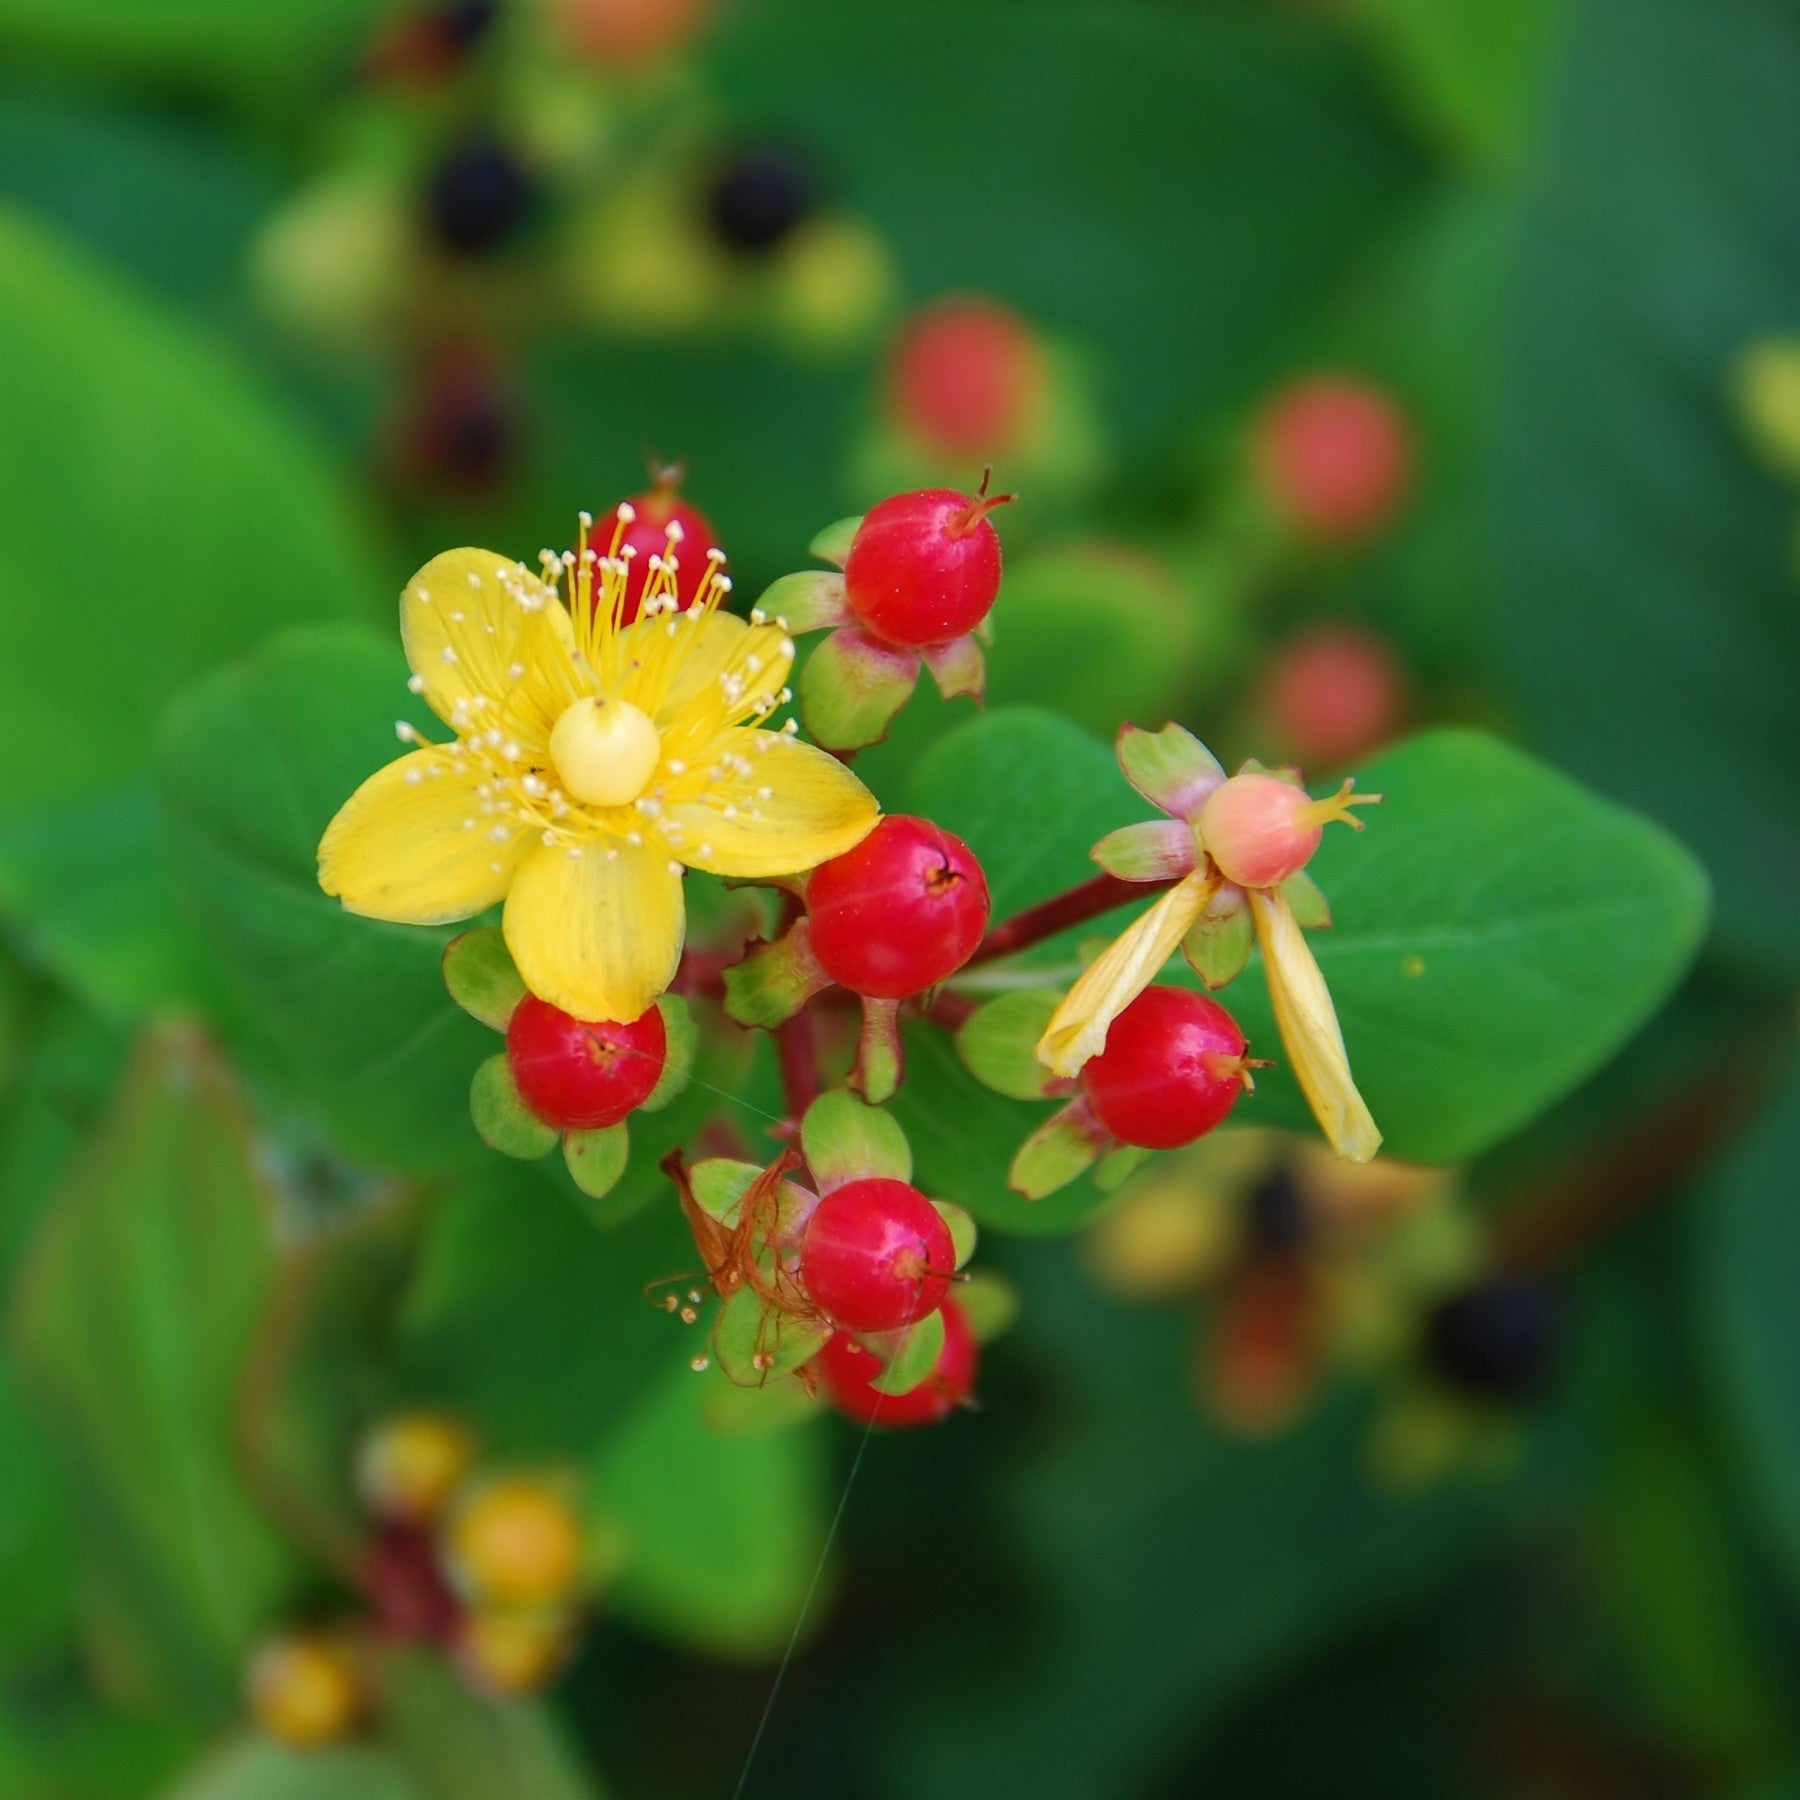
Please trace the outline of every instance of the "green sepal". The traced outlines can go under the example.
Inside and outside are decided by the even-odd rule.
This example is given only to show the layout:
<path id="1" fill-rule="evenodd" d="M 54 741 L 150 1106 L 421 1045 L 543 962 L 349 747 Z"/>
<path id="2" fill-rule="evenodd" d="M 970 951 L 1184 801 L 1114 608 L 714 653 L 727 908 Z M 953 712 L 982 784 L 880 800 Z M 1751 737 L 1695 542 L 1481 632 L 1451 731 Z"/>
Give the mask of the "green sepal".
<path id="1" fill-rule="evenodd" d="M 977 1246 L 978 1232 L 974 1219 L 966 1210 L 952 1202 L 932 1201 L 933 1205 L 945 1222 L 950 1231 L 954 1250 L 954 1269 L 959 1271 L 967 1264 Z"/>
<path id="2" fill-rule="evenodd" d="M 654 1112 L 668 1105 L 686 1086 L 693 1067 L 698 1041 L 698 1030 L 687 1003 L 679 996 L 665 993 L 657 1003 L 665 1029 L 666 1049 L 664 1067 L 655 1087 L 640 1105 L 640 1110 Z"/>
<path id="3" fill-rule="evenodd" d="M 959 1286 L 956 1299 L 978 1344 L 986 1344 L 1009 1329 L 1016 1319 L 1020 1308 L 1016 1290 L 1007 1278 L 992 1271 L 985 1270 L 972 1276 Z"/>
<path id="4" fill-rule="evenodd" d="M 533 1115 L 519 1091 L 505 1053 L 497 1053 L 478 1066 L 470 1086 L 470 1113 L 477 1132 L 488 1146 L 504 1155 L 525 1160 L 539 1159 L 555 1147 L 560 1133 Z"/>
<path id="5" fill-rule="evenodd" d="M 723 1224 L 735 1224 L 740 1203 L 751 1184 L 762 1171 L 753 1163 L 727 1158 L 709 1158 L 695 1165 L 688 1172 L 690 1189 L 695 1201 L 705 1213 Z"/>
<path id="6" fill-rule="evenodd" d="M 1150 1150 L 1134 1145 L 1120 1145 L 1102 1156 L 1096 1166 L 1093 1179 L 1096 1187 L 1103 1193 L 1113 1193 L 1145 1164 L 1151 1154 Z"/>
<path id="7" fill-rule="evenodd" d="M 772 1030 L 793 1016 L 813 997 L 833 983 L 811 948 L 809 925 L 803 917 L 778 939 L 752 947 L 742 960 L 724 971 L 724 1011 L 738 1024 Z"/>
<path id="8" fill-rule="evenodd" d="M 861 997 L 862 1018 L 855 1061 L 848 1078 L 849 1085 L 872 1104 L 881 1104 L 891 1099 L 898 1090 L 904 1075 L 904 1046 L 900 1029 L 899 1000 Z"/>
<path id="9" fill-rule="evenodd" d="M 594 1200 L 604 1199 L 616 1185 L 625 1170 L 629 1155 L 629 1134 L 627 1125 L 622 1121 L 611 1126 L 597 1129 L 567 1132 L 564 1137 L 564 1158 L 571 1176 L 582 1193 Z"/>
<path id="10" fill-rule="evenodd" d="M 847 561 L 852 543 L 863 521 L 863 515 L 853 515 L 838 520 L 821 530 L 808 545 L 809 554 L 842 567 Z"/>
<path id="11" fill-rule="evenodd" d="M 741 1287 L 723 1306 L 713 1336 L 713 1354 L 723 1374 L 738 1386 L 760 1387 L 787 1375 L 812 1358 L 833 1333 L 833 1326 L 821 1319 L 809 1319 L 768 1307 L 752 1287 Z"/>
<path id="12" fill-rule="evenodd" d="M 910 1146 L 899 1124 L 886 1112 L 863 1101 L 847 1089 L 838 1088 L 821 1095 L 808 1109 L 801 1123 L 801 1149 L 822 1195 L 853 1180 L 881 1177 L 910 1182 L 913 1166 Z"/>
<path id="13" fill-rule="evenodd" d="M 781 624 L 791 635 L 843 625 L 850 619 L 843 575 L 824 571 L 804 571 L 779 578 L 760 596 L 755 609 L 771 621 Z"/>
<path id="14" fill-rule="evenodd" d="M 1035 1056 L 1035 1048 L 1063 996 L 1062 990 L 1045 988 L 1010 991 L 976 1010 L 958 1029 L 955 1042 L 964 1064 L 981 1084 L 1014 1099 L 1042 1099 L 1056 1092 L 1061 1083 Z"/>
<path id="15" fill-rule="evenodd" d="M 886 1352 L 884 1371 L 869 1384 L 877 1392 L 890 1397 L 899 1397 L 915 1389 L 932 1375 L 942 1354 L 945 1338 L 945 1325 L 940 1308 L 891 1339 L 892 1349 Z"/>
<path id="16" fill-rule="evenodd" d="M 1191 828 L 1180 820 L 1166 819 L 1127 825 L 1109 833 L 1094 845 L 1090 856 L 1103 870 L 1123 880 L 1138 882 L 1181 879 L 1196 867 L 1197 856 Z"/>
<path id="17" fill-rule="evenodd" d="M 920 655 L 946 702 L 969 696 L 979 704 L 986 694 L 986 665 L 981 643 L 971 634 L 945 643 L 921 649 Z"/>
<path id="18" fill-rule="evenodd" d="M 1191 821 L 1212 791 L 1227 779 L 1224 768 L 1200 740 L 1174 722 L 1153 733 L 1128 723 L 1120 728 L 1115 745 L 1118 762 L 1128 782 L 1148 801 L 1174 818 Z"/>
<path id="19" fill-rule="evenodd" d="M 810 1390 L 802 1378 L 792 1375 L 757 1386 L 741 1386 L 722 1376 L 709 1383 L 701 1411 L 706 1424 L 723 1435 L 739 1437 L 761 1436 L 793 1428 L 817 1417 L 826 1407 L 825 1397 L 816 1389 Z"/>
<path id="20" fill-rule="evenodd" d="M 813 741 L 830 750 L 860 749 L 880 741 L 916 687 L 919 663 L 918 652 L 880 645 L 853 626 L 841 626 L 820 642 L 809 658 L 798 681 L 800 715 Z"/>
<path id="21" fill-rule="evenodd" d="M 1183 952 L 1195 972 L 1209 989 L 1223 989 L 1244 970 L 1254 944 L 1254 923 L 1248 905 L 1240 903 L 1234 909 L 1219 915 L 1205 913 L 1190 929 L 1183 941 Z"/>
<path id="22" fill-rule="evenodd" d="M 1110 1147 L 1112 1141 L 1101 1126 L 1084 1099 L 1077 1099 L 1057 1112 L 1027 1138 L 1013 1159 L 1008 1176 L 1008 1186 L 1028 1200 L 1037 1200 L 1061 1188 L 1093 1166 Z"/>
<path id="23" fill-rule="evenodd" d="M 515 1009 L 528 991 L 512 960 L 499 927 L 483 927 L 459 934 L 445 945 L 442 958 L 443 979 L 452 1001 L 462 1010 L 497 1031 L 505 1032 Z"/>
<path id="24" fill-rule="evenodd" d="M 1329 901 L 1312 877 L 1301 870 L 1281 884 L 1278 891 L 1282 899 L 1286 902 L 1296 921 L 1304 929 L 1325 929 L 1331 925 L 1331 911 Z"/>

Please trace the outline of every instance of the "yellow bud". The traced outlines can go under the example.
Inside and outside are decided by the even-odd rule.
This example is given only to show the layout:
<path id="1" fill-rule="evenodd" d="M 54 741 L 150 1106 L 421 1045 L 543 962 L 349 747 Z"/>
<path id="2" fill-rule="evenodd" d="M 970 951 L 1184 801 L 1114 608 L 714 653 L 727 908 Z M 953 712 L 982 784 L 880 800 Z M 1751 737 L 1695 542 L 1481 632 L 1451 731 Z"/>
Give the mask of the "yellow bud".
<path id="1" fill-rule="evenodd" d="M 255 1723 L 268 1737 L 297 1748 L 319 1747 L 341 1740 L 353 1730 L 363 1715 L 365 1694 L 362 1676 L 347 1646 L 340 1639 L 319 1633 L 293 1633 L 271 1640 L 254 1657 L 247 1674 L 247 1698 Z"/>
<path id="2" fill-rule="evenodd" d="M 620 806 L 640 797 L 660 759 L 660 737 L 648 715 L 630 702 L 587 697 L 564 709 L 550 736 L 550 755 L 564 789 L 577 800 L 596 806 Z"/>
<path id="3" fill-rule="evenodd" d="M 449 1524 L 446 1546 L 455 1582 L 474 1602 L 494 1607 L 540 1607 L 563 1601 L 571 1594 L 581 1574 L 582 1546 L 579 1524 L 557 1484 L 530 1477 L 510 1476 L 488 1482 L 459 1507 Z"/>
<path id="4" fill-rule="evenodd" d="M 1800 339 L 1775 337 L 1752 345 L 1740 355 L 1731 381 L 1740 424 L 1771 471 L 1790 478 L 1800 478 Z"/>
<path id="5" fill-rule="evenodd" d="M 472 1432 L 459 1420 L 444 1414 L 420 1412 L 395 1416 L 378 1424 L 365 1435 L 356 1460 L 356 1486 L 364 1503 L 377 1518 L 417 1525 L 429 1524 L 439 1516 L 472 1464 L 476 1447 Z"/>
<path id="6" fill-rule="evenodd" d="M 562 1613 L 527 1613 L 477 1610 L 466 1614 L 458 1629 L 455 1650 L 457 1662 L 472 1683 L 490 1693 L 505 1696 L 534 1692 L 550 1683 L 567 1659 L 572 1635 L 568 1619 Z"/>

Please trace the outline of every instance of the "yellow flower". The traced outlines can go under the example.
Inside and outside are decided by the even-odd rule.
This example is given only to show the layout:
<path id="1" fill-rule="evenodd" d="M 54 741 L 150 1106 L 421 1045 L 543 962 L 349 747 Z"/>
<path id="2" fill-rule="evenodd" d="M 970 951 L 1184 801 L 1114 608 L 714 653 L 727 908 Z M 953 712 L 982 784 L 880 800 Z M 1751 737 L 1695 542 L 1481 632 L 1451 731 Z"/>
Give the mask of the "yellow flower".
<path id="1" fill-rule="evenodd" d="M 1124 880 L 1178 879 L 1088 967 L 1058 1005 L 1036 1047 L 1037 1059 L 1059 1077 L 1074 1077 L 1104 1047 L 1111 1022 L 1153 982 L 1179 944 L 1202 974 L 1209 975 L 1200 958 L 1201 919 L 1215 906 L 1239 913 L 1247 905 L 1263 961 L 1278 1030 L 1299 1084 L 1325 1137 L 1340 1156 L 1359 1163 L 1373 1158 L 1382 1138 L 1355 1085 L 1331 997 L 1283 885 L 1261 888 L 1229 884 L 1209 855 L 1198 822 L 1209 797 L 1225 784 L 1224 772 L 1199 741 L 1173 724 L 1155 735 L 1125 726 L 1117 743 L 1121 767 L 1135 788 L 1179 822 L 1135 825 L 1110 834 L 1095 847 L 1095 859 Z M 1334 817 L 1349 803 L 1340 795 Z"/>
<path id="2" fill-rule="evenodd" d="M 717 610 L 731 586 L 713 552 L 701 590 L 684 610 L 675 595 L 680 526 L 672 525 L 666 553 L 652 557 L 639 618 L 624 624 L 627 560 L 617 549 L 631 510 L 623 506 L 611 553 L 589 550 L 584 515 L 581 553 L 543 553 L 547 571 L 564 577 L 566 598 L 520 563 L 470 548 L 435 557 L 403 591 L 400 620 L 414 688 L 456 735 L 449 743 L 423 745 L 377 772 L 344 805 L 320 843 L 320 885 L 353 912 L 394 922 L 434 924 L 467 918 L 503 900 L 505 939 L 525 982 L 539 997 L 585 1020 L 632 1020 L 653 1003 L 675 974 L 684 935 L 683 869 L 750 878 L 797 874 L 856 845 L 876 821 L 876 800 L 836 758 L 763 725 L 790 696 L 784 685 L 795 649 L 783 625 L 753 613 L 749 623 Z"/>

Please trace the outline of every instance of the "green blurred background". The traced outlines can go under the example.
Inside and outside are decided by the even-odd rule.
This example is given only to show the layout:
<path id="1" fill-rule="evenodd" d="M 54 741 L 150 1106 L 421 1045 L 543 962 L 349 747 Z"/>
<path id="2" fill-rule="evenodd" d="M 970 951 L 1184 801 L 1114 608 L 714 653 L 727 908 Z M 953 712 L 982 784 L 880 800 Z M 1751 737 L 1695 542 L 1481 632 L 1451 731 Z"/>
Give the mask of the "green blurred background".
<path id="1" fill-rule="evenodd" d="M 1228 756 L 1302 748 L 1268 673 L 1298 632 L 1351 623 L 1381 650 L 1386 700 L 1342 762 L 1413 724 L 1479 724 L 1657 820 L 1698 855 L 1714 884 L 1714 932 L 1686 985 L 1614 1065 L 1461 1175 L 1475 1230 L 1527 1246 L 1567 1315 L 1552 1380 L 1508 1425 L 1506 1448 L 1397 1487 L 1369 1451 L 1395 1385 L 1332 1371 L 1280 1431 L 1231 1431 L 1196 1394 L 1195 1343 L 1224 1300 L 1111 1283 L 1072 1212 L 982 1243 L 1024 1304 L 983 1367 L 981 1413 L 870 1441 L 747 1793 L 905 1800 L 1226 1796 L 1782 1796 L 1800 1788 L 1800 1095 L 1792 1071 L 1800 844 L 1800 423 L 1740 374 L 1749 348 L 1800 333 L 1800 11 L 1779 0 L 767 0 L 631 8 L 644 40 L 572 39 L 583 2 L 504 0 L 475 43 L 445 45 L 439 13 L 360 0 L 0 0 L 0 1276 L 10 1291 L 0 1378 L 0 1795 L 9 1800 L 397 1800 L 613 1793 L 627 1800 L 732 1794 L 859 1445 L 847 1426 L 732 1438 L 703 1425 L 673 1329 L 640 1290 L 684 1255 L 666 1202 L 602 1233 L 535 1171 L 496 1166 L 467 1131 L 463 1086 L 491 1041 L 442 1006 L 435 936 L 349 923 L 309 885 L 319 824 L 381 755 L 399 688 L 392 597 L 434 550 L 468 541 L 527 556 L 644 482 L 645 453 L 683 458 L 746 596 L 803 562 L 813 532 L 894 488 L 980 472 L 907 436 L 885 370 L 916 308 L 973 293 L 1013 309 L 1048 384 L 1033 428 L 999 449 L 1008 567 L 993 698 L 1056 708 L 1093 733 L 1179 716 Z M 242 1359 L 282 1253 L 243 1226 L 246 1183 L 274 1191 L 279 1243 L 332 1226 L 275 1453 L 297 1485 L 341 1483 L 355 1424 L 414 1399 L 454 1406 L 505 1456 L 576 1464 L 633 1553 L 549 1697 L 493 1716 L 426 1684 L 363 1749 L 293 1758 L 243 1736 L 237 1676 L 250 1645 L 325 1587 L 245 1494 L 229 1448 Z M 1273 523 L 1250 448 L 1268 397 L 1314 371 L 1352 371 L 1406 421 L 1413 474 L 1392 520 L 1348 545 L 1299 545 Z M 705 199 L 732 159 L 768 145 L 805 179 L 805 251 L 721 245 Z M 469 142 L 504 147 L 528 191 L 478 251 L 420 245 L 434 170 Z M 923 696 L 866 766 L 883 797 L 902 791 L 952 714 Z M 776 1094 L 762 1065 L 720 1078 L 753 1128 Z"/>

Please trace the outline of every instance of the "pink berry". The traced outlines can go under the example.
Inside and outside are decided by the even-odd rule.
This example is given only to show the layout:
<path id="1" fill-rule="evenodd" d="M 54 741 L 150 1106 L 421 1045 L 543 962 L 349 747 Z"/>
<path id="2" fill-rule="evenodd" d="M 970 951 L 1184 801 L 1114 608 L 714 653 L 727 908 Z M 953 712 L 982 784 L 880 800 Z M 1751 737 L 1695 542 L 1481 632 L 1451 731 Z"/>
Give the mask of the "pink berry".
<path id="1" fill-rule="evenodd" d="M 667 1053 L 666 1032 L 660 1011 L 655 1006 L 630 1023 L 590 1022 L 580 1020 L 530 994 L 516 1007 L 507 1029 L 507 1053 L 513 1077 L 528 1107 L 541 1121 L 560 1130 L 588 1130 L 614 1125 L 649 1097 L 661 1077 Z"/>
<path id="2" fill-rule="evenodd" d="M 921 311 L 902 330 L 893 348 L 887 378 L 889 405 L 898 423 L 940 457 L 975 459 L 1009 451 L 1021 437 L 1042 397 L 1045 375 L 1042 350 L 1031 328 L 1006 306 L 980 296 L 945 298 Z"/>
<path id="3" fill-rule="evenodd" d="M 882 1374 L 883 1362 L 843 1332 L 829 1339 L 814 1362 L 834 1406 L 854 1421 L 898 1428 L 939 1423 L 965 1401 L 973 1386 L 979 1358 L 978 1345 L 956 1300 L 947 1298 L 941 1306 L 946 1338 L 933 1372 L 923 1383 L 903 1396 L 883 1396 L 871 1384 Z"/>
<path id="4" fill-rule="evenodd" d="M 888 1178 L 868 1178 L 848 1183 L 823 1196 L 808 1220 L 800 1245 L 800 1278 L 811 1300 L 842 1330 L 865 1333 L 899 1330 L 936 1309 L 944 1299 L 955 1264 L 954 1243 L 943 1217 L 926 1197 L 904 1182 Z"/>
<path id="5" fill-rule="evenodd" d="M 1361 824 L 1349 810 L 1353 806 L 1378 802 L 1379 796 L 1352 796 L 1348 780 L 1332 797 L 1314 802 L 1299 786 L 1271 774 L 1252 771 L 1236 775 L 1212 791 L 1200 813 L 1199 828 L 1204 848 L 1227 879 L 1245 888 L 1274 888 L 1304 868 L 1318 848 L 1324 824 L 1338 818 L 1360 830 Z"/>
<path id="6" fill-rule="evenodd" d="M 807 896 L 813 950 L 831 979 L 859 995 L 896 1000 L 930 988 L 958 969 L 979 945 L 989 917 L 989 896 L 983 870 L 965 843 L 928 821 L 904 815 L 888 815 L 853 849 L 818 866 L 808 879 Z"/>
<path id="7" fill-rule="evenodd" d="M 659 58 L 684 46 L 696 35 L 706 16 L 709 0 L 558 0 L 555 10 L 564 36 L 574 52 L 609 66 L 633 65 Z"/>
<path id="8" fill-rule="evenodd" d="M 899 647 L 926 647 L 950 642 L 974 630 L 992 607 L 1000 586 L 1002 559 L 999 537 L 986 514 L 1011 496 L 970 496 L 948 489 L 930 489 L 884 499 L 865 515 L 853 539 L 845 569 L 847 600 L 858 622 L 874 636 Z"/>
<path id="9" fill-rule="evenodd" d="M 1085 1095 L 1105 1129 L 1121 1142 L 1151 1148 L 1170 1148 L 1186 1144 L 1216 1127 L 1226 1117 L 1246 1083 L 1245 1037 L 1229 1013 L 1214 999 L 1188 990 L 1156 985 L 1147 989 L 1112 1022 L 1103 1050 L 1084 1065 L 1080 1078 Z"/>
<path id="10" fill-rule="evenodd" d="M 1271 501 L 1300 530 L 1329 541 L 1354 540 L 1388 523 L 1402 502 L 1411 479 L 1413 452 L 1408 422 L 1392 399 L 1378 387 L 1357 377 L 1328 375 L 1304 379 L 1280 393 L 1265 407 L 1254 428 L 1255 465 Z"/>
<path id="11" fill-rule="evenodd" d="M 1274 650 L 1261 675 L 1261 701 L 1273 730 L 1303 763 L 1339 766 L 1380 744 L 1392 735 L 1407 708 L 1406 679 L 1390 647 L 1376 634 L 1353 624 L 1326 624 L 1299 631 Z"/>
<path id="12" fill-rule="evenodd" d="M 697 597 L 709 569 L 709 553 L 719 547 L 716 533 L 706 516 L 679 496 L 682 470 L 678 466 L 661 470 L 652 489 L 631 496 L 627 503 L 635 513 L 618 538 L 618 553 L 630 552 L 622 617 L 625 624 L 637 619 L 651 575 L 650 559 L 675 557 L 675 592 L 678 603 L 685 610 Z M 603 555 L 609 548 L 617 511 L 600 515 L 590 543 Z M 678 528 L 673 544 L 670 539 L 670 526 Z"/>

